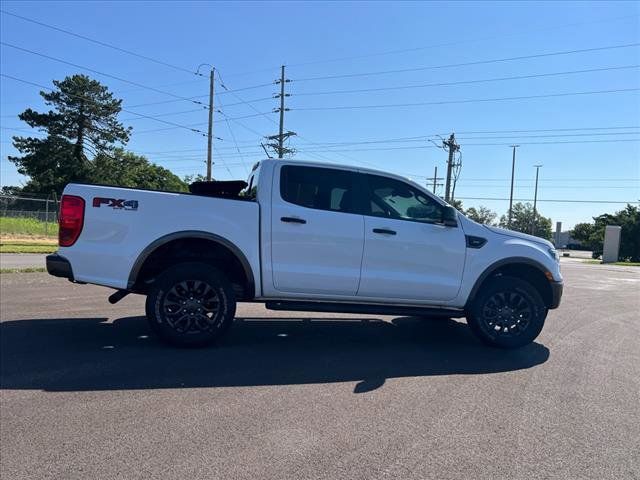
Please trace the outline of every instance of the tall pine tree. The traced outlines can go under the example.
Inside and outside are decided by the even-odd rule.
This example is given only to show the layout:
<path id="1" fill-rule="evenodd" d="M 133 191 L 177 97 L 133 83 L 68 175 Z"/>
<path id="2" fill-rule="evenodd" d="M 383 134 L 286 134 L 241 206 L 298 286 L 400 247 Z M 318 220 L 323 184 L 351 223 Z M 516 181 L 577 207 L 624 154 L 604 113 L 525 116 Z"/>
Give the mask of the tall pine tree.
<path id="1" fill-rule="evenodd" d="M 56 89 L 50 92 L 39 92 L 46 105 L 52 108 L 46 113 L 39 113 L 29 108 L 20 114 L 18 118 L 47 135 L 43 138 L 31 137 L 13 137 L 14 147 L 23 155 L 8 157 L 17 167 L 19 173 L 31 177 L 25 186 L 24 191 L 50 192 L 54 191 L 60 193 L 66 184 L 73 181 L 79 182 L 92 180 L 92 159 L 99 155 L 107 155 L 119 146 L 127 144 L 131 128 L 126 128 L 117 119 L 123 101 L 115 98 L 105 85 L 84 75 L 73 75 L 61 81 L 53 81 Z"/>

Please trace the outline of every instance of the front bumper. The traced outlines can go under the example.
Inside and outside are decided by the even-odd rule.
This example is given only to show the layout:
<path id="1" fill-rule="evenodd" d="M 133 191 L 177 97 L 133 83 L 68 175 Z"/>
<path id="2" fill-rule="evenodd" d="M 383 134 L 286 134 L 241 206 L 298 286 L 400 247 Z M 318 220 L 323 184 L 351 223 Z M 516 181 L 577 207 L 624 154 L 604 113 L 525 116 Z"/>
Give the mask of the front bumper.
<path id="1" fill-rule="evenodd" d="M 74 280 L 72 268 L 70 262 L 65 258 L 57 254 L 51 254 L 46 257 L 46 267 L 49 274 L 58 277 L 66 278 L 72 281 Z"/>
<path id="2" fill-rule="evenodd" d="M 560 305 L 561 299 L 563 292 L 563 282 L 562 281 L 558 282 L 551 282 L 551 289 L 552 293 L 551 304 L 549 305 L 549 309 L 555 309 Z"/>

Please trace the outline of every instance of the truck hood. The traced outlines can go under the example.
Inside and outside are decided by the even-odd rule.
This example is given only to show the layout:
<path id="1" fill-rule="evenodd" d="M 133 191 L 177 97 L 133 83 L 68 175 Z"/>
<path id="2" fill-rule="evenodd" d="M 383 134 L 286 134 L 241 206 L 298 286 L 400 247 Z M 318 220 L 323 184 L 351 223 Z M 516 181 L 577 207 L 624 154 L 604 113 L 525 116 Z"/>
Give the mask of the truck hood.
<path id="1" fill-rule="evenodd" d="M 484 225 L 487 229 L 494 233 L 510 237 L 518 238 L 533 242 L 544 246 L 550 248 L 554 248 L 552 243 L 542 238 L 527 234 L 506 229 L 495 227 L 488 226 Z"/>

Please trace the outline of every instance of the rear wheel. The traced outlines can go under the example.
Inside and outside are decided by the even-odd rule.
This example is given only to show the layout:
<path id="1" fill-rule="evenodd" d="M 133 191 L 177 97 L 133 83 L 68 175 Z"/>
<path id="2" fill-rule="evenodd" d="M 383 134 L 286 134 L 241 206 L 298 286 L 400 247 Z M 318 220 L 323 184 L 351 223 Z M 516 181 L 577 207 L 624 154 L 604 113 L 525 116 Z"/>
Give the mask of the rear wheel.
<path id="1" fill-rule="evenodd" d="M 236 302 L 232 287 L 224 275 L 212 266 L 202 263 L 191 262 L 178 264 L 167 269 L 156 279 L 147 297 L 146 304 L 147 318 L 152 329 L 162 340 L 170 344 L 183 347 L 198 347 L 212 344 L 224 334 L 231 324 L 235 315 Z"/>
<path id="2" fill-rule="evenodd" d="M 547 313 L 547 308 L 539 292 L 529 283 L 518 278 L 502 276 L 493 279 L 482 289 L 474 301 L 467 315 L 467 321 L 474 334 L 486 344 L 501 348 L 519 348 L 532 342 L 542 330 Z"/>

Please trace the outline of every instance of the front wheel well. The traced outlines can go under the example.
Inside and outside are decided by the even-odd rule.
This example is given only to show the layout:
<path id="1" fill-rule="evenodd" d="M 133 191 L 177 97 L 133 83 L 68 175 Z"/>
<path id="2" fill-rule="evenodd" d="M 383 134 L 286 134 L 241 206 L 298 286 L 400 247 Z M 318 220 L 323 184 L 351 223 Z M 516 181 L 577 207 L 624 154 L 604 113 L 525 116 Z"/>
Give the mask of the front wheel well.
<path id="1" fill-rule="evenodd" d="M 533 265 L 525 263 L 508 263 L 498 267 L 482 277 L 474 287 L 470 296 L 467 302 L 467 307 L 471 304 L 481 289 L 495 278 L 502 277 L 512 277 L 520 279 L 529 283 L 538 291 L 547 307 L 551 306 L 553 302 L 553 294 L 550 282 L 543 270 Z"/>
<path id="2" fill-rule="evenodd" d="M 239 301 L 253 298 L 255 291 L 253 276 L 250 267 L 242 255 L 231 246 L 225 245 L 216 239 L 193 237 L 182 237 L 165 242 L 153 248 L 133 269 L 129 283 L 129 290 L 139 293 L 147 293 L 157 276 L 168 268 L 176 264 L 186 262 L 198 262 L 208 264 L 222 272 L 231 284 Z"/>

